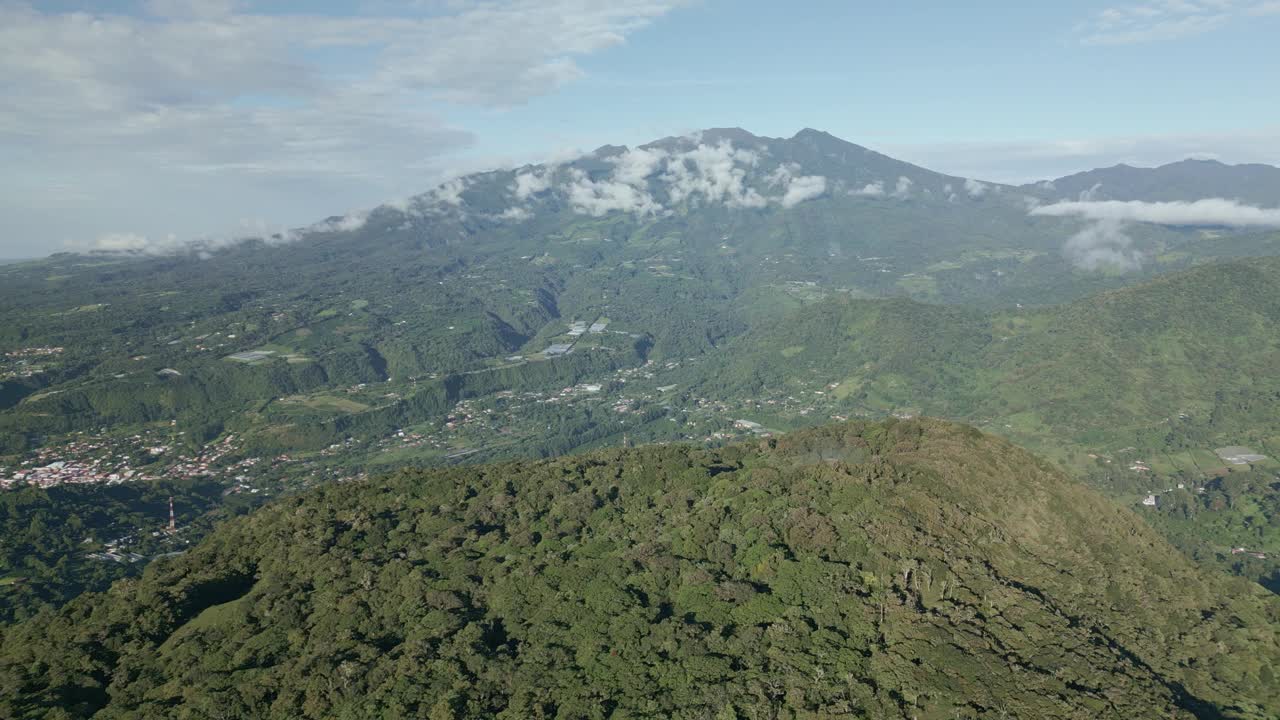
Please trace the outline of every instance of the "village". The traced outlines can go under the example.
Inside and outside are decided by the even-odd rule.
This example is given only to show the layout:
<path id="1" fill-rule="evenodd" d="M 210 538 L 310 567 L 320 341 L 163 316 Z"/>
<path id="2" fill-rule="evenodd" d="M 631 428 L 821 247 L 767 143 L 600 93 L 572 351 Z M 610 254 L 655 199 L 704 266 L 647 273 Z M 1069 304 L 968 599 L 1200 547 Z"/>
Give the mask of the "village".
<path id="1" fill-rule="evenodd" d="M 32 378 L 49 370 L 52 362 L 64 353 L 64 348 L 56 346 L 41 346 L 22 348 L 6 352 L 0 360 L 0 381 Z"/>
<path id="2" fill-rule="evenodd" d="M 153 429 L 147 429 L 130 435 L 75 433 L 64 442 L 51 444 L 36 449 L 14 467 L 0 467 L 0 491 L 28 485 L 43 488 L 65 485 L 113 485 L 130 482 L 214 479 L 227 485 L 227 493 L 269 493 L 278 487 L 280 478 L 296 473 L 290 466 L 296 461 L 286 454 L 269 457 L 239 457 L 243 441 L 234 432 L 203 446 L 195 453 L 178 453 L 174 439 L 181 434 Z"/>

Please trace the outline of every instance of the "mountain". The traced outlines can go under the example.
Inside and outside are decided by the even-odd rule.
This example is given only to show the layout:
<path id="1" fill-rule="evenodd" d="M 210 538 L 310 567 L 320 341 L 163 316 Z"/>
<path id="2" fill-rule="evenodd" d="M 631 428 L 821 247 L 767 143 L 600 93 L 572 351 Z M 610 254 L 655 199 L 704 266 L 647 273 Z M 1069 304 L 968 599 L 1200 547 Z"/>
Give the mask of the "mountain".
<path id="1" fill-rule="evenodd" d="M 1250 438 L 1272 444 L 1280 435 L 1280 426 L 1266 414 L 1280 394 L 1274 371 L 1280 362 L 1280 258 L 1269 258 L 1205 266 L 1055 307 L 991 312 L 923 304 L 908 300 L 865 300 L 838 293 L 745 332 L 709 362 L 690 368 L 686 379 L 692 395 L 720 398 L 780 399 L 825 392 L 822 413 L 920 412 L 961 418 L 1045 450 L 1115 449 L 1134 444 L 1162 446 L 1172 436 L 1186 443 L 1188 431 L 1206 446 L 1212 438 Z"/>
<path id="2" fill-rule="evenodd" d="M 402 473 L 383 479 L 335 485 L 281 501 L 223 526 L 184 556 L 151 565 L 144 576 L 6 630 L 0 655 L 0 707 L 9 718 L 76 717 L 806 717 L 1265 718 L 1279 714 L 1279 600 L 1246 583 L 1200 572 L 1135 517 L 1004 441 L 937 420 L 838 425 L 714 451 L 678 446 L 608 451 L 550 461 Z"/>
<path id="3" fill-rule="evenodd" d="M 1082 227 L 1076 219 L 1028 215 L 1030 199 L 1012 188 L 934 173 L 811 129 L 788 139 L 761 138 L 739 129 L 720 129 L 636 148 L 610 147 L 567 163 L 468 176 L 401 203 L 319 223 L 311 228 L 239 243 L 155 248 L 156 256 L 60 255 L 47 260 L 0 267 L 0 344 L 7 353 L 52 346 L 65 351 L 0 371 L 0 452 L 16 453 L 86 427 L 177 420 L 183 432 L 208 440 L 229 429 L 269 440 L 272 447 L 299 448 L 343 438 L 344 429 L 323 412 L 318 431 L 298 428 L 311 403 L 263 405 L 268 400 L 306 396 L 325 390 L 394 381 L 382 394 L 354 401 L 372 411 L 351 424 L 369 432 L 387 432 L 439 413 L 468 394 L 531 384 L 547 387 L 647 361 L 688 358 L 709 352 L 765 316 L 777 316 L 805 287 L 989 308 L 1054 304 L 1212 259 L 1280 253 L 1277 233 L 1215 233 L 1142 225 L 1126 231 L 1128 274 L 1113 268 L 1082 269 L 1063 247 Z M 495 371 L 510 357 L 538 357 L 573 320 L 603 317 L 635 341 L 613 336 L 596 357 L 564 357 L 554 365 Z M 248 351 L 252 363 L 224 360 Z"/>
<path id="4" fill-rule="evenodd" d="M 132 537 L 128 557 L 149 558 L 178 550 L 174 536 L 154 536 L 158 499 L 176 495 L 193 537 L 213 523 L 183 512 L 216 513 L 232 499 L 252 507 L 268 496 L 413 466 L 552 456 L 601 445 L 679 440 L 719 443 L 749 432 L 734 421 L 751 418 L 778 430 L 844 415 L 928 412 L 965 419 L 1028 444 L 1131 494 L 1216 479 L 1215 447 L 1253 443 L 1266 456 L 1280 443 L 1267 410 L 1271 389 L 1266 287 L 1253 284 L 1249 296 L 1217 292 L 1238 280 L 1206 274 L 1185 303 L 1141 283 L 1199 265 L 1280 254 L 1280 234 L 1133 223 L 1109 235 L 1083 219 L 1030 213 L 1048 194 L 932 172 L 812 129 L 788 138 L 763 138 L 739 129 L 714 129 L 636 147 L 608 146 L 570 161 L 469 175 L 400 202 L 257 238 L 144 247 L 131 252 L 70 253 L 0 267 L 0 487 L 28 486 L 0 534 L 0 618 L 20 618 L 140 568 L 115 562 L 103 542 Z M 1144 336 L 1142 302 L 1116 304 L 1113 335 L 1094 337 L 1086 298 L 1132 285 L 1179 310 L 1175 322 L 1204 316 L 1192 331 Z M 1092 455 L 1131 447 L 1160 472 L 1140 481 L 1091 464 Z M 1241 544 L 1273 545 L 1251 533 L 1266 518 L 1260 509 L 1214 542 L 1213 558 Z M 1072 247 L 1098 241 L 1113 242 L 1121 263 L 1082 263 Z M 1060 335 L 1106 353 L 1077 360 Z M 118 483 L 146 485 L 146 493 L 111 495 Z M 46 520 L 63 515 L 84 523 L 48 530 Z M 47 493 L 45 485 L 76 485 L 76 491 Z M 799 368 L 820 384 L 796 383 Z M 1238 570 L 1261 580 L 1272 570 Z M 765 386 L 780 393 L 756 404 Z M 1060 306 L 1086 302 L 1070 317 Z"/>
<path id="5" fill-rule="evenodd" d="M 1122 164 L 1075 174 L 1053 180 L 1050 187 L 1043 184 L 1027 185 L 1023 189 L 1031 192 L 1048 190 L 1055 198 L 1074 200 L 1082 199 L 1132 201 L 1192 201 L 1215 197 L 1239 200 L 1243 203 L 1273 208 L 1280 205 L 1280 168 L 1263 164 L 1228 165 L 1215 160 L 1188 159 L 1153 168 L 1143 168 Z"/>

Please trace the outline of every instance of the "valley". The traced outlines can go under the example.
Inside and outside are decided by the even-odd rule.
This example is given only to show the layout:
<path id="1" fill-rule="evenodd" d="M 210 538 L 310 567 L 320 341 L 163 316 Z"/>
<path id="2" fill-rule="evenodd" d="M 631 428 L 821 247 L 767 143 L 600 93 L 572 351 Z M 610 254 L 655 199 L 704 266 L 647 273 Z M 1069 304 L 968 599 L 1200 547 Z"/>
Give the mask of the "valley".
<path id="1" fill-rule="evenodd" d="M 1076 525 L 1077 503 L 1106 508 L 1180 571 L 1226 583 L 1270 618 L 1280 584 L 1280 232 L 1135 222 L 1115 263 L 1093 268 L 1069 244 L 1090 221 L 1031 212 L 1070 200 L 1041 185 L 1016 188 L 939 175 L 811 130 L 783 140 L 712 130 L 635 149 L 606 148 L 562 165 L 468 176 L 456 198 L 443 202 L 438 189 L 405 203 L 279 235 L 172 253 L 65 254 L 0 267 L 0 619 L 16 628 L 87 610 L 93 592 L 126 593 L 191 565 L 227 536 L 285 507 L 412 477 L 461 479 L 503 462 L 586 463 L 700 457 L 710 495 L 722 460 L 831 432 L 967 434 L 925 416 L 962 422 L 1035 452 L 1016 461 L 1088 493 L 1034 510 L 1042 523 Z M 821 570 L 861 598 L 879 598 L 853 631 L 801 623 L 838 646 L 853 637 L 878 637 L 885 655 L 841 660 L 848 666 L 911 675 L 894 644 L 933 643 L 931 625 L 884 629 L 887 614 L 946 606 L 950 633 L 974 619 L 978 600 L 947 594 L 955 580 L 896 580 L 895 561 L 854 572 L 847 563 Z M 715 601 L 667 586 L 654 623 L 705 602 L 708 616 L 662 632 L 717 646 L 756 641 L 755 619 L 799 603 L 793 595 L 759 595 L 760 580 L 720 570 Z M 164 655 L 211 632 L 241 633 L 243 568 L 196 584 L 240 589 L 197 613 L 154 605 L 153 634 L 133 639 Z M 1185 711 L 1223 677 L 1187 689 L 1154 663 L 1082 634 L 1080 652 L 1098 662 L 1126 662 L 1137 693 Z M 834 702 L 961 712 L 946 690 L 887 692 L 880 678 Z M 1129 595 L 1116 575 L 1088 621 L 1050 606 L 1049 615 L 1100 629 Z M 495 663 L 513 630 L 492 617 L 464 632 L 495 638 L 481 654 Z M 1018 590 L 1014 604 L 1049 602 L 1000 573 L 967 583 Z M 1265 698 L 1262 661 L 1237 676 L 1240 697 Z M 1195 635 L 1264 643 L 1267 633 L 1252 619 L 1246 633 L 1202 627 Z M 138 713 L 166 686 L 112 690 Z M 455 532 L 485 546 L 498 523 L 481 518 Z M 1070 687 L 1111 708 L 1083 669 Z M 518 687 L 494 688 L 513 709 L 534 707 Z M 886 471 L 860 454 L 860 471 L 874 484 Z M 773 562 L 763 546 L 741 561 L 757 569 Z M 990 662 L 1026 669 L 1040 661 L 1006 656 Z M 726 183 L 707 174 L 724 162 L 736 170 Z M 823 177 L 823 189 L 792 203 L 791 188 L 814 188 Z M 607 685 L 607 664 L 579 668 Z M 175 498 L 176 532 L 168 531 L 168 498 Z M 504 529 L 502 543 L 536 542 Z M 410 642 L 368 636 L 374 648 Z M 1116 197 L 1148 197 L 1137 183 Z M 602 207 L 622 196 L 632 207 Z"/>

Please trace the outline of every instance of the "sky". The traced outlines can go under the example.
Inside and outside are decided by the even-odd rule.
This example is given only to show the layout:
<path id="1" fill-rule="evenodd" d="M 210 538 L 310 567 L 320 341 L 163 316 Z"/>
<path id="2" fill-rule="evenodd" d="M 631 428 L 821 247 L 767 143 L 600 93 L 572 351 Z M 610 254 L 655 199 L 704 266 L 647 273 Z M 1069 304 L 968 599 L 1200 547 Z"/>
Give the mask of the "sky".
<path id="1" fill-rule="evenodd" d="M 266 0 L 127 0 L 0 2 L 0 258 L 40 256 L 122 236 L 191 239 L 276 231 L 419 193 L 462 173 L 564 158 L 606 144 L 635 145 L 708 127 L 739 126 L 759 135 L 788 137 L 808 126 L 944 173 L 1001 182 L 1026 182 L 1119 163 L 1147 166 L 1193 157 L 1280 165 L 1280 48 L 1280 0 L 1147 0 L 1143 2 L 874 2 L 743 0 L 378 0 L 289 2 Z"/>

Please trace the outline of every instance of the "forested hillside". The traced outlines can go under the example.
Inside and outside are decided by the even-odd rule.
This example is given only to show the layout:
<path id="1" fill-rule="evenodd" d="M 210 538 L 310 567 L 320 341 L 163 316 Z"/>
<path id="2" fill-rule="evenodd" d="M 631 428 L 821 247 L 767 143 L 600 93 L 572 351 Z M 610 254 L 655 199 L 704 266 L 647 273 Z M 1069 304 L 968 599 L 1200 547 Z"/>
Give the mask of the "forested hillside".
<path id="1" fill-rule="evenodd" d="M 836 412 L 921 412 L 974 420 L 999 433 L 1045 448 L 1103 448 L 1171 440 L 1177 446 L 1235 435 L 1271 443 L 1280 433 L 1280 418 L 1270 411 L 1280 393 L 1280 292 L 1280 259 L 1266 258 L 1203 267 L 1056 307 L 990 313 L 901 301 L 874 301 L 835 296 L 755 329 L 736 340 L 724 354 L 689 374 L 698 394 L 719 397 L 773 397 L 827 390 L 827 407 Z"/>
<path id="2" fill-rule="evenodd" d="M 542 462 L 398 473 L 388 478 L 337 485 L 280 501 L 221 528 L 187 555 L 151 565 L 143 576 L 6 630 L 0 662 L 0 710 L 6 717 L 433 717 L 803 717 L 1268 718 L 1280 713 L 1277 634 L 1280 602 L 1253 584 L 1201 572 L 1132 515 L 1014 446 L 969 428 L 935 421 L 843 424 L 717 451 L 675 446 L 597 453 Z"/>
<path id="3" fill-rule="evenodd" d="M 716 129 L 633 148 L 609 146 L 565 162 L 470 175 L 407 200 L 254 239 L 74 254 L 0 266 L 0 491 L 10 493 L 0 511 L 0 621 L 19 619 L 130 574 L 198 539 L 223 518 L 280 495 L 385 474 L 396 469 L 553 457 L 570 451 L 677 441 L 713 446 L 837 420 L 930 414 L 962 420 L 1030 447 L 1127 506 L 1161 495 L 1149 518 L 1191 558 L 1280 588 L 1280 539 L 1273 511 L 1280 444 L 1277 337 L 1280 236 L 1275 231 L 1133 222 L 1122 229 L 1132 265 L 1083 268 L 1064 246 L 1092 221 L 1031 212 L 1071 194 L 1048 186 L 1018 188 L 938 173 L 810 129 L 789 138 L 762 138 L 738 129 Z M 1142 182 L 1174 173 L 1200 187 L 1240 188 L 1254 168 L 1191 165 L 1108 178 L 1145 199 Z M 1240 445 L 1264 460 L 1227 468 L 1215 449 Z M 177 496 L 179 533 L 165 534 L 165 498 Z M 1272 204 L 1266 184 L 1254 184 L 1253 201 Z"/>

